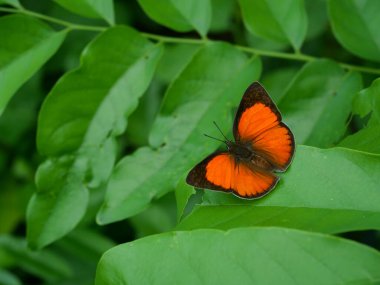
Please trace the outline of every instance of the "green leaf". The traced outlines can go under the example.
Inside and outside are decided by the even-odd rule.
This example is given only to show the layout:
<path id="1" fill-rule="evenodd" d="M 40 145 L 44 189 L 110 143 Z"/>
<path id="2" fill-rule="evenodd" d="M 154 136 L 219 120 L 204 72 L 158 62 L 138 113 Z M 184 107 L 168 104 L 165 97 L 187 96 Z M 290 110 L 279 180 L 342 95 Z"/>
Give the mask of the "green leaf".
<path id="1" fill-rule="evenodd" d="M 114 13 L 113 0 L 104 0 L 100 1 L 96 0 L 53 0 L 57 3 L 66 9 L 72 12 L 85 17 L 94 18 L 102 18 L 106 20 L 110 25 L 114 25 Z"/>
<path id="2" fill-rule="evenodd" d="M 115 246 L 115 243 L 110 240 L 103 235 L 92 230 L 86 229 L 79 229 L 74 231 L 67 236 L 63 239 L 56 243 L 55 246 L 67 253 L 71 254 L 90 263 L 94 263 L 98 261 L 102 254 L 107 250 Z"/>
<path id="3" fill-rule="evenodd" d="M 207 45 L 201 49 L 168 89 L 159 115 L 154 124 L 150 139 L 150 145 L 157 150 L 146 147 L 141 148 L 131 155 L 126 157 L 119 162 L 110 178 L 104 203 L 97 217 L 98 223 L 104 224 L 123 219 L 135 215 L 147 207 L 152 199 L 161 196 L 175 188 L 180 177 L 194 164 L 216 148 L 218 143 L 204 138 L 203 133 L 217 133 L 211 122 L 216 119 L 224 131 L 232 126 L 232 116 L 231 107 L 237 105 L 244 91 L 251 82 L 259 77 L 261 69 L 261 62 L 256 58 L 249 60 L 244 54 L 227 44 L 217 43 Z"/>
<path id="4" fill-rule="evenodd" d="M 83 184 L 84 177 L 86 168 L 84 159 L 73 162 L 71 157 L 62 157 L 59 159 L 54 159 L 48 160 L 38 168 L 36 175 L 37 192 L 32 196 L 29 202 L 27 214 L 27 237 L 30 248 L 38 249 L 43 247 L 62 237 L 74 228 L 81 219 L 85 213 L 89 198 L 89 194 L 87 189 Z"/>
<path id="5" fill-rule="evenodd" d="M 297 73 L 298 73 L 299 69 L 292 67 L 286 67 L 288 68 L 283 68 L 275 70 L 271 72 L 266 73 L 261 80 L 261 82 L 267 91 L 274 102 L 276 103 L 280 102 L 280 101 L 285 94 L 286 88 L 290 84 Z"/>
<path id="6" fill-rule="evenodd" d="M 30 202 L 28 214 L 28 241 L 32 247 L 42 247 L 61 237 L 73 229 L 85 213 L 89 196 L 87 187 L 96 187 L 107 180 L 114 164 L 116 152 L 114 137 L 125 131 L 127 118 L 137 106 L 139 97 L 144 93 L 150 82 L 162 51 L 162 46 L 151 43 L 134 30 L 126 27 L 115 27 L 104 32 L 88 46 L 83 54 L 80 68 L 64 75 L 54 87 L 44 103 L 40 113 L 37 137 L 37 145 L 40 152 L 49 157 L 45 163 L 40 166 L 36 179 L 38 190 Z"/>
<path id="7" fill-rule="evenodd" d="M 358 150 L 371 153 L 380 154 L 380 125 L 375 126 L 369 126 L 365 128 L 354 134 L 347 137 L 339 143 L 339 146 Z"/>
<path id="8" fill-rule="evenodd" d="M 210 31 L 214 33 L 219 33 L 231 30 L 235 11 L 237 6 L 235 1 L 227 0 L 211 0 L 212 10 L 212 19 L 210 25 Z"/>
<path id="9" fill-rule="evenodd" d="M 182 32 L 187 32 L 195 29 L 203 38 L 207 34 L 211 20 L 211 7 L 210 0 L 194 0 L 190 1 L 182 0 L 162 0 L 158 1 L 154 0 L 137 0 L 146 14 L 153 20 L 160 24 L 177 31 Z"/>
<path id="10" fill-rule="evenodd" d="M 135 216 L 130 218 L 129 220 L 133 227 L 137 238 L 143 237 L 149 235 L 170 231 L 175 227 L 176 223 L 175 217 L 176 205 L 173 194 L 170 193 L 157 200 L 153 201 L 149 208 L 139 214 Z"/>
<path id="11" fill-rule="evenodd" d="M 18 0 L 0 0 L 0 5 L 3 4 L 8 4 L 18 8 L 21 8 L 21 6 Z"/>
<path id="12" fill-rule="evenodd" d="M 346 137 L 343 141 L 340 142 L 339 146 L 350 148 L 366 152 L 380 154 L 380 145 L 379 143 L 380 137 L 380 79 L 379 78 L 372 83 L 370 87 L 362 90 L 358 93 L 354 101 L 353 112 L 359 116 L 364 117 L 369 114 L 370 114 L 367 126 L 356 133 Z"/>
<path id="13" fill-rule="evenodd" d="M 305 65 L 286 89 L 285 94 L 281 96 L 278 106 L 284 116 L 284 120 L 290 127 L 294 134 L 297 143 L 323 147 L 329 147 L 337 143 L 344 134 L 347 127 L 346 123 L 351 111 L 353 100 L 356 94 L 362 87 L 361 77 L 359 73 L 353 72 L 344 73 L 344 70 L 335 63 L 327 60 L 318 60 Z"/>
<path id="14" fill-rule="evenodd" d="M 375 0 L 364 0 L 360 1 L 352 0 L 328 0 L 328 7 L 329 15 L 334 35 L 343 47 L 354 54 L 362 58 L 376 61 L 380 61 L 380 31 L 378 27 L 380 26 L 380 19 L 378 15 L 380 11 L 380 2 Z"/>
<path id="15" fill-rule="evenodd" d="M 38 252 L 34 252 L 28 249 L 24 240 L 22 239 L 9 236 L 0 236 L 0 250 L 12 259 L 17 267 L 21 268 L 25 271 L 33 274 L 47 281 L 54 283 L 59 280 L 66 278 L 72 275 L 72 271 L 65 260 L 50 251 L 46 250 Z"/>
<path id="16" fill-rule="evenodd" d="M 380 280 L 380 254 L 375 250 L 357 243 L 339 238 L 319 234 L 279 228 L 242 228 L 228 231 L 227 232 L 207 229 L 189 232 L 177 232 L 160 234 L 117 246 L 104 254 L 98 265 L 95 285 L 122 284 L 276 284 L 374 284 Z"/>
<path id="17" fill-rule="evenodd" d="M 257 0 L 253 1 L 249 0 L 239 0 L 242 14 L 245 25 L 250 32 L 264 38 L 283 43 L 290 43 L 297 52 L 299 50 L 305 37 L 307 29 L 307 17 L 303 0 L 286 0 L 282 1 L 270 0 Z"/>
<path id="18" fill-rule="evenodd" d="M 380 77 L 372 82 L 371 86 L 367 88 L 360 91 L 357 95 L 354 101 L 353 112 L 361 117 L 363 117 L 371 113 L 369 122 L 369 126 L 373 124 L 378 125 L 380 124 Z"/>
<path id="19" fill-rule="evenodd" d="M 17 276 L 8 271 L 4 270 L 0 268 L 0 284 L 5 285 L 22 285 L 21 281 L 17 278 Z"/>
<path id="20" fill-rule="evenodd" d="M 21 15 L 5 16 L 0 18 L 0 32 L 2 39 L 0 43 L 0 114 L 2 113 L 11 97 L 17 90 L 21 86 L 55 53 L 65 38 L 67 31 L 55 32 L 48 26 L 41 22 L 33 18 Z"/>
<path id="21" fill-rule="evenodd" d="M 176 188 L 175 189 L 175 193 L 177 208 L 177 222 L 179 222 L 183 215 L 185 211 L 185 209 L 191 196 L 196 193 L 193 186 L 189 185 L 185 182 L 186 178 L 185 176 L 180 179 Z"/>
<path id="22" fill-rule="evenodd" d="M 298 146 L 291 166 L 286 173 L 281 176 L 281 180 L 273 192 L 261 199 L 253 201 L 248 201 L 237 198 L 232 195 L 207 190 L 204 197 L 210 202 L 195 206 L 194 211 L 183 220 L 178 229 L 214 228 L 225 229 L 246 226 L 279 226 L 331 233 L 336 233 L 356 230 L 373 229 L 380 229 L 380 210 L 378 206 L 380 202 L 380 194 L 378 186 L 380 182 L 380 156 L 342 148 L 336 148 L 324 150 L 305 146 Z"/>
<path id="23" fill-rule="evenodd" d="M 311 1 L 307 0 L 305 2 L 306 13 L 307 11 L 308 22 L 306 40 L 311 40 L 316 38 L 322 35 L 328 27 L 327 3 L 327 0 L 315 0 Z"/>
<path id="24" fill-rule="evenodd" d="M 20 142 L 23 142 L 23 138 L 31 128 L 35 128 L 35 123 L 37 116 L 37 112 L 43 93 L 41 89 L 41 73 L 39 72 L 26 82 L 15 94 L 9 102 L 6 108 L 0 117 L 0 142 L 8 146 L 12 146 L 16 147 L 20 145 Z M 17 124 L 13 123 L 17 121 Z"/>
<path id="25" fill-rule="evenodd" d="M 164 51 L 163 55 L 157 68 L 157 77 L 164 82 L 169 84 L 179 75 L 192 59 L 196 52 L 200 49 L 200 45 L 182 44 L 167 44 Z"/>

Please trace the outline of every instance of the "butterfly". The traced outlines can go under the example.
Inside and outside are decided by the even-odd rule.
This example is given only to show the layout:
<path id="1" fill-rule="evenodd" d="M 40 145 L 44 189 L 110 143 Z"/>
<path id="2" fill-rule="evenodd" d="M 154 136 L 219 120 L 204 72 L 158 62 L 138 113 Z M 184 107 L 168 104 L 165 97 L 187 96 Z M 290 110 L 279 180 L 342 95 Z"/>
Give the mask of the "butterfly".
<path id="1" fill-rule="evenodd" d="M 295 149 L 294 137 L 288 126 L 283 123 L 280 112 L 262 85 L 255 81 L 248 87 L 243 96 L 234 119 L 233 128 L 233 134 L 235 141 L 228 140 L 224 135 L 227 151 L 217 151 L 208 156 L 190 171 L 186 179 L 187 183 L 195 187 L 226 192 L 230 192 L 239 197 L 249 199 L 259 198 L 270 192 L 276 185 L 280 178 L 274 172 L 284 172 L 291 163 Z"/>

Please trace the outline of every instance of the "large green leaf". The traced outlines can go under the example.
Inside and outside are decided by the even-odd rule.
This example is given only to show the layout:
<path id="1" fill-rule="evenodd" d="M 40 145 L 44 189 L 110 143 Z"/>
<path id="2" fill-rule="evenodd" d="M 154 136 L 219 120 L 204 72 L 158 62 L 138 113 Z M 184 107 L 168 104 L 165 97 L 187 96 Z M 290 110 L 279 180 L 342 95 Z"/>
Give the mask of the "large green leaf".
<path id="1" fill-rule="evenodd" d="M 1 37 L 0 44 L 0 114 L 2 113 L 11 97 L 21 85 L 25 83 L 57 50 L 65 38 L 67 31 L 55 32 L 50 27 L 39 21 L 33 18 L 21 15 L 5 16 L 0 18 L 0 33 Z"/>
<path id="2" fill-rule="evenodd" d="M 322 147 L 328 147 L 337 143 L 344 134 L 347 128 L 347 120 L 351 112 L 353 99 L 362 86 L 360 73 L 350 72 L 347 73 L 335 63 L 327 60 L 320 60 L 306 64 L 297 75 L 287 88 L 278 105 L 280 110 L 284 116 L 284 120 L 290 127 L 294 133 L 296 142 L 300 144 L 304 144 Z"/>
<path id="3" fill-rule="evenodd" d="M 210 0 L 194 0 L 190 1 L 182 0 L 162 0 L 158 1 L 154 0 L 138 0 L 139 3 L 148 16 L 158 23 L 180 32 L 185 32 L 195 30 L 203 37 L 206 35 L 210 25 L 211 19 L 211 7 Z"/>
<path id="4" fill-rule="evenodd" d="M 80 15 L 85 17 L 94 18 L 104 18 L 109 24 L 114 25 L 114 15 L 113 0 L 104 0 L 100 1 L 96 0 L 53 0 L 63 7 L 72 12 Z"/>
<path id="5" fill-rule="evenodd" d="M 299 50 L 305 37 L 307 29 L 307 17 L 303 0 L 285 0 L 281 1 L 271 0 L 239 0 L 244 22 L 249 31 L 259 36 L 282 43 L 288 43 L 292 45 L 295 50 Z"/>
<path id="6" fill-rule="evenodd" d="M 228 231 L 227 232 L 207 229 L 189 232 L 178 232 L 168 233 L 152 236 L 118 246 L 105 253 L 98 264 L 95 285 L 123 284 L 277 284 L 377 284 L 380 279 L 380 254 L 373 249 L 344 239 L 319 234 L 279 228 L 242 228 Z"/>
<path id="7" fill-rule="evenodd" d="M 380 1 L 374 0 L 363 0 L 359 1 L 355 0 L 329 0 L 328 2 L 329 14 L 334 34 L 337 39 L 347 50 L 360 57 L 371 60 L 380 61 L 380 31 L 378 27 L 380 26 L 380 17 L 378 17 L 380 10 Z"/>
<path id="8" fill-rule="evenodd" d="M 159 116 L 155 122 L 150 138 L 151 145 L 155 150 L 147 147 L 141 148 L 131 155 L 122 159 L 115 169 L 110 179 L 104 203 L 98 215 L 98 222 L 103 224 L 126 218 L 136 214 L 148 206 L 151 200 L 162 195 L 175 188 L 180 177 L 194 164 L 217 147 L 217 143 L 204 137 L 202 133 L 216 134 L 217 130 L 212 125 L 212 120 L 217 120 L 225 131 L 232 125 L 231 107 L 237 105 L 246 87 L 260 75 L 261 67 L 259 59 L 249 59 L 242 53 L 227 44 L 222 43 L 208 44 L 197 53 L 189 64 L 168 89 Z"/>
<path id="9" fill-rule="evenodd" d="M 80 68 L 63 76 L 54 87 L 44 103 L 40 113 L 37 138 L 39 152 L 49 157 L 45 163 L 40 166 L 36 179 L 38 190 L 30 201 L 28 215 L 28 240 L 31 246 L 41 247 L 61 237 L 75 227 L 85 213 L 88 200 L 88 191 L 86 186 L 97 187 L 108 179 L 114 163 L 116 153 L 114 138 L 126 129 L 126 119 L 137 106 L 139 98 L 148 87 L 162 51 L 162 46 L 151 43 L 134 30 L 126 27 L 117 27 L 108 30 L 95 39 L 85 50 Z"/>
<path id="10" fill-rule="evenodd" d="M 191 214 L 185 218 L 178 229 L 213 228 L 226 229 L 236 227 L 257 225 L 264 226 L 280 226 L 332 233 L 368 229 L 380 229 L 380 192 L 378 186 L 380 182 L 380 156 L 342 148 L 336 148 L 325 150 L 303 146 L 298 146 L 293 163 L 290 168 L 282 177 L 279 183 L 273 192 L 261 199 L 253 201 L 246 201 L 227 194 L 206 190 L 205 199 L 209 201 L 196 206 Z"/>

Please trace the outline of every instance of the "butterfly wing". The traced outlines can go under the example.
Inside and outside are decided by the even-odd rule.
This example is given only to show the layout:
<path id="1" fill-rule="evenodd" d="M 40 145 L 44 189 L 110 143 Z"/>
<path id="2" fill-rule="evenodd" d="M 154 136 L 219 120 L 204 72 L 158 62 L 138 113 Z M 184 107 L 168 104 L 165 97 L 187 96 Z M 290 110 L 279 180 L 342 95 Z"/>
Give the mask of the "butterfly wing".
<path id="1" fill-rule="evenodd" d="M 233 129 L 235 140 L 241 142 L 251 142 L 253 150 L 265 158 L 273 165 L 276 170 L 285 171 L 291 162 L 294 152 L 295 146 L 294 137 L 291 131 L 282 121 L 281 115 L 275 104 L 266 91 L 258 82 L 253 82 L 248 88 L 244 94 L 235 117 Z"/>
<path id="2" fill-rule="evenodd" d="M 215 152 L 209 156 L 193 168 L 189 173 L 186 180 L 187 183 L 198 188 L 204 188 L 226 192 L 231 192 L 240 197 L 250 199 L 262 197 L 264 195 L 274 188 L 278 181 L 278 177 L 270 172 L 266 172 L 255 169 L 250 165 L 237 162 L 233 156 L 227 152 Z"/>

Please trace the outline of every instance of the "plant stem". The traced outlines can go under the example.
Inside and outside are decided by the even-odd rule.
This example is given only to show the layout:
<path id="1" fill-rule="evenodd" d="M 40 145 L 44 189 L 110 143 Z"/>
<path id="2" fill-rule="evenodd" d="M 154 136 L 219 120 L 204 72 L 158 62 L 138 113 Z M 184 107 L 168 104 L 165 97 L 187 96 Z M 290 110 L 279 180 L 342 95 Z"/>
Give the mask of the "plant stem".
<path id="1" fill-rule="evenodd" d="M 85 25 L 75 24 L 59 19 L 51 17 L 25 9 L 20 9 L 8 8 L 0 7 L 0 11 L 7 12 L 15 13 L 19 13 L 35 17 L 49 22 L 58 24 L 62 26 L 68 27 L 69 29 L 76 30 L 80 30 L 95 31 L 99 32 L 103 31 L 108 27 L 102 27 Z"/>
<path id="2" fill-rule="evenodd" d="M 31 11 L 21 8 L 17 9 L 11 8 L 0 7 L 0 11 L 12 13 L 19 13 L 32 16 L 46 21 L 64 26 L 72 30 L 80 30 L 101 32 L 107 29 L 108 27 L 95 26 L 75 24 L 59 19 Z M 290 53 L 262 50 L 246 46 L 234 45 L 239 50 L 259 56 L 283 59 L 310 62 L 320 58 L 300 53 Z M 183 38 L 164 36 L 148 33 L 141 33 L 144 37 L 161 42 L 172 43 L 197 44 L 203 44 L 213 41 L 206 38 L 202 39 Z M 358 66 L 345 63 L 337 62 L 341 67 L 348 70 L 380 75 L 380 69 L 362 66 Z"/>

